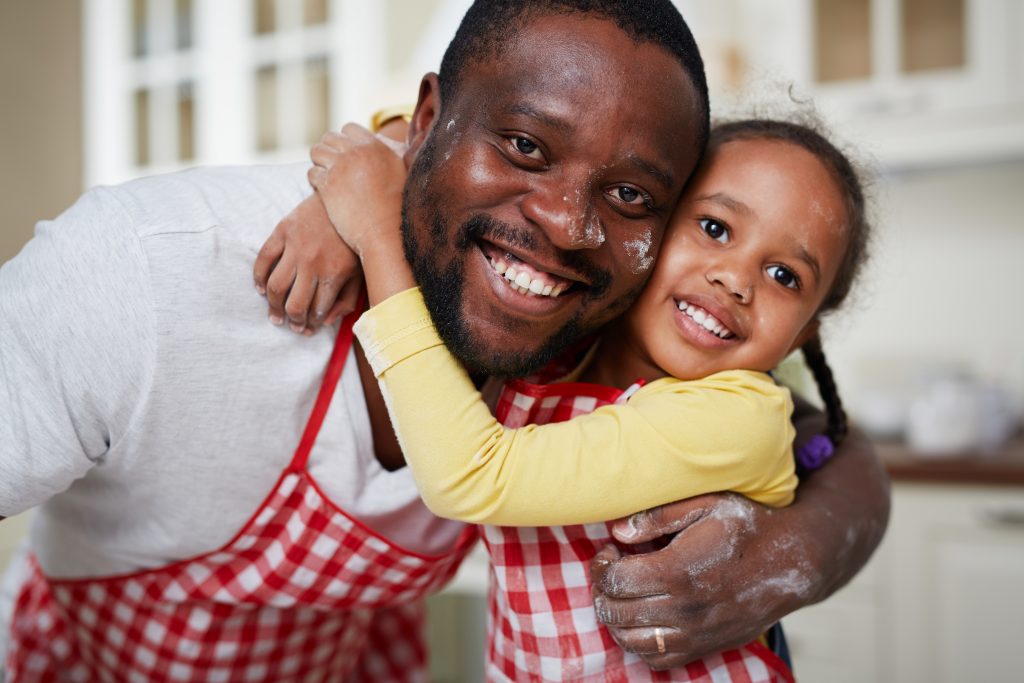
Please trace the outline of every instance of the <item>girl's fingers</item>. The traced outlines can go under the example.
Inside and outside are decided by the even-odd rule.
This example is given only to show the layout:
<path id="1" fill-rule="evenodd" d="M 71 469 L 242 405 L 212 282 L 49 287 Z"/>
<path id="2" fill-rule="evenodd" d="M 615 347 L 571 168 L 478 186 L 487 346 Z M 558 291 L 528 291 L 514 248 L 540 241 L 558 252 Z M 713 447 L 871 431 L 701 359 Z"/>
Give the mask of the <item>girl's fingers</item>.
<path id="1" fill-rule="evenodd" d="M 358 142 L 368 142 L 376 139 L 376 136 L 366 128 L 354 122 L 348 122 L 342 128 L 340 137 L 348 137 L 351 141 Z"/>
<path id="2" fill-rule="evenodd" d="M 299 270 L 293 282 L 285 303 L 285 315 L 292 331 L 300 334 L 306 329 L 311 305 L 318 287 L 318 280 L 316 276 L 305 270 Z"/>
<path id="3" fill-rule="evenodd" d="M 266 294 L 269 310 L 269 320 L 276 325 L 282 325 L 285 320 L 285 303 L 296 276 L 296 268 L 293 260 L 288 253 L 284 253 L 274 267 L 267 281 Z"/>
<path id="4" fill-rule="evenodd" d="M 266 294 L 268 278 L 284 251 L 284 239 L 278 226 L 273 232 L 258 252 L 253 271 L 254 283 L 258 291 L 262 294 Z"/>
<path id="5" fill-rule="evenodd" d="M 307 173 L 307 179 L 309 183 L 314 189 L 319 191 L 326 184 L 328 176 L 328 172 L 325 168 L 315 165 L 310 167 Z"/>
<path id="6" fill-rule="evenodd" d="M 332 309 L 333 319 L 329 316 L 330 322 L 340 317 L 347 315 L 355 310 L 360 295 L 363 290 L 364 283 L 362 270 L 355 272 L 346 282 L 338 298 L 338 306 L 336 311 Z"/>
<path id="7" fill-rule="evenodd" d="M 337 276 L 320 278 L 313 298 L 307 326 L 315 330 L 324 324 L 335 303 L 344 283 L 344 278 Z"/>

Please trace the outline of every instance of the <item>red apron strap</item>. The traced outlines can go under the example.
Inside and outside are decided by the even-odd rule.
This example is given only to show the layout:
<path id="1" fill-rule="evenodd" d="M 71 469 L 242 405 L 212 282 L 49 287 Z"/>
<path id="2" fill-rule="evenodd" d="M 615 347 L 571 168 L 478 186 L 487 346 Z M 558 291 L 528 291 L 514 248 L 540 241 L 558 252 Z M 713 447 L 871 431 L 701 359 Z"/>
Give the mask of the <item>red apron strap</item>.
<path id="1" fill-rule="evenodd" d="M 342 320 L 334 346 L 314 407 L 292 461 L 288 467 L 288 471 L 300 471 L 305 469 L 311 449 L 317 437 L 341 375 L 353 341 L 353 326 L 365 309 L 365 292 L 360 295 L 355 309 Z"/>

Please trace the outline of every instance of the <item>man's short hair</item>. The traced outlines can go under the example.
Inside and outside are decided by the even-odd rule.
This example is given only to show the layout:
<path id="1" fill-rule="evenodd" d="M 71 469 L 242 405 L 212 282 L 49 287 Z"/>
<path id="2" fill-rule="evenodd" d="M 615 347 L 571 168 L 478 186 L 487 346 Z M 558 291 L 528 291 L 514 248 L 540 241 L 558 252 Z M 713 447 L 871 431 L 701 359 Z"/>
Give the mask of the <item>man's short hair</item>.
<path id="1" fill-rule="evenodd" d="M 676 57 L 690 78 L 699 99 L 701 109 L 697 143 L 702 151 L 706 145 L 709 128 L 709 101 L 703 62 L 694 38 L 682 16 L 670 0 L 476 0 L 467 12 L 443 57 L 439 74 L 440 94 L 443 108 L 456 97 L 463 71 L 468 64 L 494 56 L 515 37 L 520 27 L 533 18 L 548 15 L 587 14 L 612 22 L 635 41 L 659 45 Z"/>

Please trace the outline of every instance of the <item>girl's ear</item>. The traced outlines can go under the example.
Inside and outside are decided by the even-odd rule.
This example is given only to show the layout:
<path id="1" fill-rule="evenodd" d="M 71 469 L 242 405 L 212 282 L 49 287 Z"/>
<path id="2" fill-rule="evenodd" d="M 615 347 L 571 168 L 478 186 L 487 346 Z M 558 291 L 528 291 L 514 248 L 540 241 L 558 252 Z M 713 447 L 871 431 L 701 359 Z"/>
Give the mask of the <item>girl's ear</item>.
<path id="1" fill-rule="evenodd" d="M 438 78 L 436 73 L 428 73 L 422 78 L 417 103 L 407 133 L 407 139 L 408 149 L 405 154 L 404 160 L 407 167 L 411 166 L 422 145 L 431 131 L 440 113 L 440 92 Z"/>
<path id="2" fill-rule="evenodd" d="M 789 354 L 801 348 L 811 339 L 817 335 L 820 329 L 820 319 L 814 318 L 805 325 L 805 326 L 800 332 L 789 350 Z"/>

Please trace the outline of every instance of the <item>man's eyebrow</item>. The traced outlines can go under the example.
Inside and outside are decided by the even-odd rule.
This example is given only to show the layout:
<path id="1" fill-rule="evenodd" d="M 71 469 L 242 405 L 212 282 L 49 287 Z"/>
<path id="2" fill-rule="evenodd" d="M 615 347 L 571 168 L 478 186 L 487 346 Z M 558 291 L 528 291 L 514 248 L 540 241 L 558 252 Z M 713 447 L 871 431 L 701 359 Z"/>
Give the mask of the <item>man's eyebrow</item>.
<path id="1" fill-rule="evenodd" d="M 721 192 L 712 194 L 696 197 L 694 201 L 701 202 L 709 202 L 721 205 L 734 212 L 747 216 L 753 216 L 754 212 L 747 204 L 735 198 Z"/>
<path id="2" fill-rule="evenodd" d="M 652 176 L 667 189 L 671 189 L 675 187 L 675 182 L 673 174 L 669 171 L 659 167 L 653 163 L 635 154 L 629 154 L 628 160 L 642 171 Z"/>
<path id="3" fill-rule="evenodd" d="M 559 131 L 560 133 L 567 134 L 574 132 L 575 126 L 571 121 L 552 115 L 534 108 L 527 104 L 521 103 L 516 103 L 511 106 L 511 112 L 533 118 L 545 125 Z"/>

